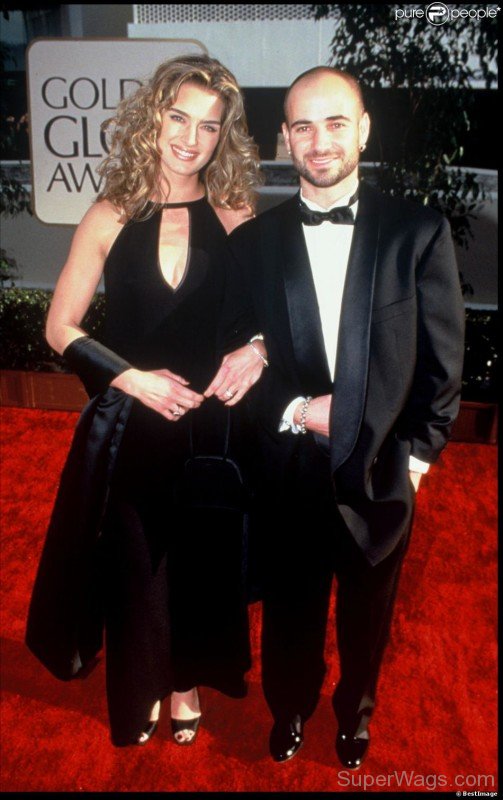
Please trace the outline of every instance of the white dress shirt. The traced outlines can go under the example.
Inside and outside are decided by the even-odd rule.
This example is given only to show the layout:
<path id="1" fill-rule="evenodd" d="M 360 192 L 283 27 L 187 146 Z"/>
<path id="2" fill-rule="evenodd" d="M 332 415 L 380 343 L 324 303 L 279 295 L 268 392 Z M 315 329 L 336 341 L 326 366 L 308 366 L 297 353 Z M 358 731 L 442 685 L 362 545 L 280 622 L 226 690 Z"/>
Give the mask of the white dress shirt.
<path id="1" fill-rule="evenodd" d="M 349 256 L 355 225 L 335 224 L 327 221 L 317 225 L 302 225 L 304 235 L 315 287 L 327 360 L 333 380 L 335 375 L 337 348 L 342 300 Z M 286 408 L 280 424 L 280 432 L 300 433 L 293 420 L 295 409 L 305 398 L 297 397 Z M 321 207 L 301 194 L 301 199 L 310 209 L 325 212 L 339 206 L 345 206 L 358 187 L 357 181 L 351 191 L 328 208 Z M 428 472 L 429 464 L 411 456 L 409 464 L 409 470 L 424 473 Z M 351 205 L 355 217 L 358 209 L 358 200 Z"/>

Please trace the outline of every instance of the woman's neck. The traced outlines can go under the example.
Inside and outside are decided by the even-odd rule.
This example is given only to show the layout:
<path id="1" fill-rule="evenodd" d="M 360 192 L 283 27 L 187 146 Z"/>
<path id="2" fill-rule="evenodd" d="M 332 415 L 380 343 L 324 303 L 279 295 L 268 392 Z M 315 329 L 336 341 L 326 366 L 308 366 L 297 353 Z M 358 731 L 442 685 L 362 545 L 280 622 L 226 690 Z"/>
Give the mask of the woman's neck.
<path id="1" fill-rule="evenodd" d="M 182 177 L 175 176 L 171 177 L 169 183 L 162 178 L 159 190 L 152 198 L 154 202 L 167 203 L 177 203 L 190 202 L 202 198 L 205 194 L 205 189 L 204 185 L 199 179 L 199 174 L 194 176 Z"/>

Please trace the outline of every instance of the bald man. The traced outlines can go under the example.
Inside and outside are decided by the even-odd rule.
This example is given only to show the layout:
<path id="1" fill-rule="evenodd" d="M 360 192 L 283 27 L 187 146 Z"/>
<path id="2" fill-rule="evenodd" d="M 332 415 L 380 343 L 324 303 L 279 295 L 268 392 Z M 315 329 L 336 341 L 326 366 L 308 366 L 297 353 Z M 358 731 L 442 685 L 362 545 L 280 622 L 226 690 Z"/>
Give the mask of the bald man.
<path id="1" fill-rule="evenodd" d="M 325 673 L 324 644 L 332 579 L 337 578 L 337 638 L 341 676 L 333 694 L 333 707 L 339 725 L 334 748 L 346 769 L 360 766 L 371 741 L 368 724 L 374 707 L 379 670 L 388 636 L 401 565 L 408 544 L 416 493 L 421 477 L 442 452 L 458 411 L 463 357 L 463 306 L 449 226 L 443 217 L 431 209 L 383 195 L 359 178 L 358 163 L 371 129 L 358 84 L 351 76 L 331 68 L 315 68 L 298 77 L 287 92 L 283 133 L 301 182 L 299 194 L 237 229 L 230 238 L 238 272 L 254 298 L 255 313 L 267 347 L 269 365 L 258 388 L 257 411 L 258 441 L 262 451 L 259 525 L 264 587 L 262 658 L 264 692 L 274 719 L 270 740 L 271 755 L 277 762 L 292 758 L 303 743 L 304 725 L 316 707 Z"/>

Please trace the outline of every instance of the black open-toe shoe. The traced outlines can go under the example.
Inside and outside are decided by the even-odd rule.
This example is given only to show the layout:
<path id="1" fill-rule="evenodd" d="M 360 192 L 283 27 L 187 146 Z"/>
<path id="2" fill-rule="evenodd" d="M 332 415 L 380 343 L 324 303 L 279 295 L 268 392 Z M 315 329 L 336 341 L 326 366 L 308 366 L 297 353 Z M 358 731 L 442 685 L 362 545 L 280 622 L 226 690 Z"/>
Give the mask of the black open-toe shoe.
<path id="1" fill-rule="evenodd" d="M 135 743 L 142 746 L 147 744 L 154 734 L 158 726 L 158 720 L 151 720 L 147 725 L 140 735 L 140 736 Z"/>
<path id="2" fill-rule="evenodd" d="M 195 741 L 201 718 L 201 714 L 200 716 L 190 719 L 181 719 L 171 718 L 171 727 L 174 739 L 177 744 L 181 746 L 185 746 L 193 744 Z"/>

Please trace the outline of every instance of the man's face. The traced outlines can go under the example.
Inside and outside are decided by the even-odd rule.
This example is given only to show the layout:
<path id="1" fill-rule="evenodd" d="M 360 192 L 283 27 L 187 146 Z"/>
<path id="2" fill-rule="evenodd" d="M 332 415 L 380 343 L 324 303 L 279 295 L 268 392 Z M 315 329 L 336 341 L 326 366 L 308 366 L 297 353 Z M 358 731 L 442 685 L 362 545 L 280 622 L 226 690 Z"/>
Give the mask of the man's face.
<path id="1" fill-rule="evenodd" d="M 327 73 L 322 73 L 304 78 L 291 90 L 287 106 L 287 121 L 283 125 L 283 134 L 288 147 L 291 151 L 293 163 L 303 180 L 316 187 L 331 187 L 356 174 L 361 146 L 366 143 L 370 126 L 368 115 L 363 112 L 357 95 L 349 83 L 338 76 Z"/>

